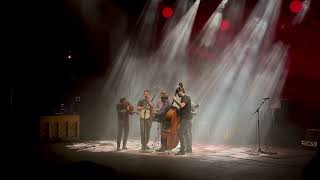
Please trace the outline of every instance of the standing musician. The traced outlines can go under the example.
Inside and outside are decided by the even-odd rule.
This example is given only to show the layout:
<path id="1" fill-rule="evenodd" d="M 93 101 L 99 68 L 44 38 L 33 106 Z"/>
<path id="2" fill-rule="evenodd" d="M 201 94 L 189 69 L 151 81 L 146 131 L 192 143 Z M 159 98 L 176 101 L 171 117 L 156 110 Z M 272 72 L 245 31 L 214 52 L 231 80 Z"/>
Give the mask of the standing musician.
<path id="1" fill-rule="evenodd" d="M 188 134 L 188 126 L 190 126 L 190 122 L 192 118 L 191 111 L 192 107 L 191 106 L 191 101 L 190 97 L 186 95 L 182 83 L 179 83 L 179 87 L 177 90 L 177 92 L 182 101 L 178 102 L 176 97 L 177 96 L 173 96 L 173 101 L 179 106 L 180 122 L 179 130 L 178 134 L 180 142 L 180 151 L 175 155 L 183 155 L 187 152 L 191 152 L 193 150 L 187 148 L 192 146 L 190 137 Z"/>
<path id="2" fill-rule="evenodd" d="M 137 110 L 140 111 L 140 124 L 141 140 L 142 150 L 150 149 L 147 145 L 149 141 L 150 131 L 152 123 L 152 119 L 151 121 L 152 116 L 151 113 L 153 109 L 153 104 L 151 100 L 150 102 L 150 92 L 149 90 L 145 90 L 144 93 L 144 99 L 140 100 L 137 104 Z"/>
<path id="3" fill-rule="evenodd" d="M 117 146 L 117 151 L 118 151 L 122 150 L 120 148 L 122 133 L 124 130 L 123 144 L 122 149 L 127 149 L 126 145 L 128 137 L 129 129 L 129 115 L 133 114 L 132 113 L 133 107 L 127 100 L 126 102 L 126 98 L 122 98 L 121 97 L 119 105 L 118 103 L 116 107 L 118 114 L 118 127 Z"/>
<path id="4" fill-rule="evenodd" d="M 157 104 L 157 111 L 155 115 L 156 119 L 161 123 L 161 131 L 164 131 L 169 128 L 168 127 L 170 122 L 166 121 L 166 115 L 167 111 L 170 106 L 170 104 L 168 100 L 168 95 L 166 91 L 164 89 L 160 94 L 161 99 Z M 161 145 L 160 149 L 157 150 L 158 152 L 162 152 L 166 150 L 167 150 L 167 143 L 165 139 L 161 136 Z"/>

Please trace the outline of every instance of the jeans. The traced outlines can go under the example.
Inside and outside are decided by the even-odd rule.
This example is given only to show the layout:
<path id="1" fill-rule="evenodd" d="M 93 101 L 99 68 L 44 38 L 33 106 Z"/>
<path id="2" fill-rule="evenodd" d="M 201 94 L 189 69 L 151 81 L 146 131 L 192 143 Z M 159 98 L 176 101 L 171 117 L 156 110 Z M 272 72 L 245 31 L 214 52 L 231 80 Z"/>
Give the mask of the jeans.
<path id="1" fill-rule="evenodd" d="M 191 120 L 186 118 L 181 118 L 178 134 L 180 142 L 180 151 L 185 152 L 186 148 L 191 148 L 191 141 L 189 133 L 189 127 L 191 130 Z"/>
<path id="2" fill-rule="evenodd" d="M 127 121 L 119 120 L 118 123 L 118 130 L 117 143 L 117 147 L 120 147 L 121 142 L 122 132 L 124 131 L 123 143 L 123 147 L 126 147 L 127 139 L 128 139 L 129 129 L 129 121 Z"/>
<path id="3" fill-rule="evenodd" d="M 187 136 L 188 134 L 188 138 L 186 142 L 187 142 L 186 148 L 188 149 L 186 150 L 192 150 L 192 124 L 191 120 L 188 120 L 187 131 L 188 131 Z"/>
<path id="4" fill-rule="evenodd" d="M 141 140 L 142 148 L 144 149 L 147 145 L 149 141 L 150 131 L 152 123 L 152 121 L 150 119 L 146 120 L 140 119 L 140 124 Z"/>

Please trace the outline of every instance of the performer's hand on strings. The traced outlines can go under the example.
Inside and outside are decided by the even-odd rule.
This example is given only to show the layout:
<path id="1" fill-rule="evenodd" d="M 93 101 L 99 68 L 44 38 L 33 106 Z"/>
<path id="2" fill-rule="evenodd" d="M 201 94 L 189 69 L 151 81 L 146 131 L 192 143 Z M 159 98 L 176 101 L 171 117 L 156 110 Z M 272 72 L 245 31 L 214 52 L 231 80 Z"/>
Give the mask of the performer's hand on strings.
<path id="1" fill-rule="evenodd" d="M 173 99 L 176 103 L 177 101 L 177 97 L 175 96 L 173 96 Z"/>

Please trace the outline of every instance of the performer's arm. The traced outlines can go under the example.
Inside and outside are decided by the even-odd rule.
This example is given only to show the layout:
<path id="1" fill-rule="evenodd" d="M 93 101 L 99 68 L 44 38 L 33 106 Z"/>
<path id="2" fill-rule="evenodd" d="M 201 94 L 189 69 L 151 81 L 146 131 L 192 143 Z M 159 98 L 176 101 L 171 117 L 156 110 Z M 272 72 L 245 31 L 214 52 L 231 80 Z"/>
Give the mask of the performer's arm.
<path id="1" fill-rule="evenodd" d="M 128 107 L 127 108 L 129 115 L 133 115 L 133 111 L 132 113 L 133 110 L 133 107 L 129 101 L 128 103 Z"/>
<path id="2" fill-rule="evenodd" d="M 161 101 L 157 103 L 156 106 L 156 112 L 159 113 L 159 112 L 162 108 L 163 105 Z"/>
<path id="3" fill-rule="evenodd" d="M 196 110 L 200 107 L 199 106 L 198 104 L 191 103 L 192 105 L 190 106 L 192 106 L 191 110 L 191 114 L 196 115 L 198 111 Z"/>
<path id="4" fill-rule="evenodd" d="M 142 104 L 142 102 L 140 100 L 137 104 L 136 109 L 139 111 L 143 109 Z"/>
<path id="5" fill-rule="evenodd" d="M 121 104 L 118 104 L 116 110 L 117 108 L 117 112 L 123 113 L 127 111 L 126 109 L 122 109 L 121 106 Z"/>
<path id="6" fill-rule="evenodd" d="M 152 110 L 154 106 L 153 102 L 149 101 L 148 103 L 150 110 Z M 147 108 L 148 110 L 148 107 Z"/>
<path id="7" fill-rule="evenodd" d="M 165 113 L 166 110 L 169 105 L 169 103 L 161 103 L 163 102 L 159 103 L 160 104 L 158 109 L 157 114 L 161 114 Z"/>
<path id="8" fill-rule="evenodd" d="M 176 96 L 173 96 L 173 99 L 176 104 L 181 108 L 185 107 L 186 104 L 187 103 L 182 100 L 181 102 L 178 102 Z"/>

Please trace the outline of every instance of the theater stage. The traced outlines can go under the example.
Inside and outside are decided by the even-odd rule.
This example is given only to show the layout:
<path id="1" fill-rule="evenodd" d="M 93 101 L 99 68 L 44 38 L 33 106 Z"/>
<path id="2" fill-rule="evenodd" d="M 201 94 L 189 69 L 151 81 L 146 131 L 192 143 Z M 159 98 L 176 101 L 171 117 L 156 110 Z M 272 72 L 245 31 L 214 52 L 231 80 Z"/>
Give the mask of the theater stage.
<path id="1" fill-rule="evenodd" d="M 140 152 L 140 140 L 128 140 L 128 150 L 116 151 L 116 145 L 114 141 L 102 140 L 100 141 L 85 141 L 74 143 L 58 143 L 37 145 L 33 147 L 32 155 L 22 153 L 21 156 L 24 156 L 25 160 L 21 161 L 21 167 L 27 167 L 26 174 L 32 177 L 38 177 L 59 178 L 63 177 L 82 178 L 140 179 L 248 179 L 300 179 L 304 168 L 315 155 L 315 151 L 308 150 L 300 148 L 289 149 L 272 147 L 267 150 L 278 154 L 270 155 L 258 154 L 256 146 L 247 147 L 213 144 L 200 144 L 194 143 L 193 148 L 193 153 L 180 156 L 174 155 L 178 148 L 168 152 L 155 152 L 159 144 L 154 144 L 154 147 L 146 152 Z M 148 144 L 152 147 L 152 142 Z"/>

